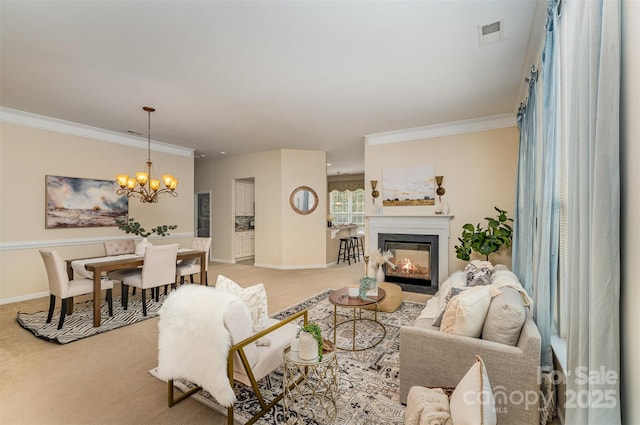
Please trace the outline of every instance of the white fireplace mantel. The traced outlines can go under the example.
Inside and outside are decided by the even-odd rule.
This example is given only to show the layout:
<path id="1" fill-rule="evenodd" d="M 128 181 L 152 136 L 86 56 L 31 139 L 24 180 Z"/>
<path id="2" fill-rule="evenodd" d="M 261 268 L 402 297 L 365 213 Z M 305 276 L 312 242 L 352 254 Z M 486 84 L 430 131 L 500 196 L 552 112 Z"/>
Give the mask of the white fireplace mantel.
<path id="1" fill-rule="evenodd" d="M 439 270 L 438 285 L 444 282 L 448 276 L 449 235 L 450 231 L 449 224 L 454 215 L 412 216 L 370 215 L 365 217 L 368 221 L 369 239 L 369 249 L 377 249 L 378 237 L 378 233 L 388 233 L 422 235 L 438 235 L 438 266 Z"/>

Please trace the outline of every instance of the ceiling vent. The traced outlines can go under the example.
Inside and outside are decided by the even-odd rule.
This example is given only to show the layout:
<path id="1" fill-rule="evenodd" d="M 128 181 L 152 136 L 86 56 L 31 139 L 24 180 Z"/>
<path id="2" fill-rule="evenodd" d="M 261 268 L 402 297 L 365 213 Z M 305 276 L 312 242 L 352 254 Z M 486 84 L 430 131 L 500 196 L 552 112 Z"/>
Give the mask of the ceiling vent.
<path id="1" fill-rule="evenodd" d="M 482 46 L 493 43 L 503 40 L 503 20 L 500 20 L 486 25 L 478 26 L 478 30 L 479 42 L 480 46 Z"/>

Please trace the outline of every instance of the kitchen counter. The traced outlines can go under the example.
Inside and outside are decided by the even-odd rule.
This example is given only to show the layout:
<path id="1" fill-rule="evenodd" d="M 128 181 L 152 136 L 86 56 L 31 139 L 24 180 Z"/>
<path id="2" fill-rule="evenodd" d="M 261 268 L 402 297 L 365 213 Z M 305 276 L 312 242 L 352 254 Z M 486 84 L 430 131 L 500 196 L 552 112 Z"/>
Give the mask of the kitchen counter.
<path id="1" fill-rule="evenodd" d="M 340 238 L 348 237 L 357 235 L 357 225 L 353 224 L 354 225 L 345 225 L 329 227 L 327 228 L 326 249 L 326 258 L 327 264 L 336 263 L 339 250 Z"/>

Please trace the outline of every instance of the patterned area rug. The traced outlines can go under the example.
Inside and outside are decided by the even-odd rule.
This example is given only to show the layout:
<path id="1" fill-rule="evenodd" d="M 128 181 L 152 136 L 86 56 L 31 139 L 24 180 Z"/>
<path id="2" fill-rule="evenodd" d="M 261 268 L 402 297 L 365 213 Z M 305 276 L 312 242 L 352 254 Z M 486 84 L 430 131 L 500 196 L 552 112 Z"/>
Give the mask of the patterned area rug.
<path id="1" fill-rule="evenodd" d="M 377 424 L 382 425 L 403 424 L 405 407 L 399 402 L 399 334 L 400 326 L 412 323 L 424 308 L 424 304 L 404 302 L 400 308 L 392 313 L 378 313 L 378 320 L 383 323 L 386 329 L 386 334 L 380 343 L 373 348 L 354 352 L 337 350 L 339 374 L 337 408 L 337 415 L 333 423 L 346 425 Z M 333 306 L 328 300 L 328 291 L 273 315 L 277 319 L 281 319 L 305 308 L 309 308 L 309 320 L 320 325 L 325 338 L 333 340 Z M 236 382 L 234 386 L 237 398 L 234 408 L 234 418 L 237 423 L 245 423 L 259 408 L 259 403 L 251 388 Z M 380 339 L 383 333 L 382 328 L 376 323 L 369 321 L 357 322 L 356 348 L 362 347 Z M 267 403 L 282 392 L 282 369 L 279 368 L 258 383 Z M 281 402 L 259 420 L 258 425 L 285 423 Z M 206 391 L 202 390 L 191 397 L 226 416 L 226 409 L 221 406 Z M 346 323 L 338 326 L 337 339 L 338 346 L 351 346 L 353 333 L 352 324 Z M 352 317 L 353 309 L 338 309 L 338 323 Z M 176 387 L 184 391 L 194 387 L 189 381 L 174 381 Z M 317 423 L 308 418 L 303 418 L 300 423 L 311 424 Z M 363 317 L 373 317 L 373 312 L 362 310 Z M 149 372 L 155 376 L 155 369 Z"/>
<path id="2" fill-rule="evenodd" d="M 57 327 L 60 313 L 59 306 L 55 309 L 51 323 L 46 324 L 47 310 L 34 313 L 17 312 L 17 321 L 22 327 L 30 331 L 39 338 L 51 342 L 66 344 L 84 338 L 113 330 L 157 316 L 165 296 L 161 295 L 158 302 L 147 299 L 147 316 L 142 316 L 142 303 L 138 290 L 138 295 L 129 297 L 129 305 L 126 311 L 122 309 L 120 297 L 113 297 L 113 316 L 109 317 L 107 303 L 102 301 L 102 319 L 100 327 L 93 327 L 93 300 L 75 304 L 73 315 L 65 317 L 63 328 L 59 331 Z"/>

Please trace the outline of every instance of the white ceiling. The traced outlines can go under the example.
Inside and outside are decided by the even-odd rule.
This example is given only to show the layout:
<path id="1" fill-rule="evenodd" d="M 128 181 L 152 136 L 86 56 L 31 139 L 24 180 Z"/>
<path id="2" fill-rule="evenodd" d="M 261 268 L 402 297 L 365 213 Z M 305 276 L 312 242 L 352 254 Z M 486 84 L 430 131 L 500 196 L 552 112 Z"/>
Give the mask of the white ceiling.
<path id="1" fill-rule="evenodd" d="M 538 28 L 535 0 L 353 1 L 14 1 L 0 1 L 1 106 L 124 133 L 130 130 L 146 135 L 147 121 L 141 106 L 153 106 L 151 134 L 154 140 L 195 149 L 197 153 L 215 159 L 221 150 L 230 155 L 281 148 L 327 150 L 328 174 L 363 173 L 363 135 L 515 112 L 522 95 L 523 78 L 528 68 L 528 42 Z M 503 19 L 504 40 L 480 47 L 477 27 Z"/>

